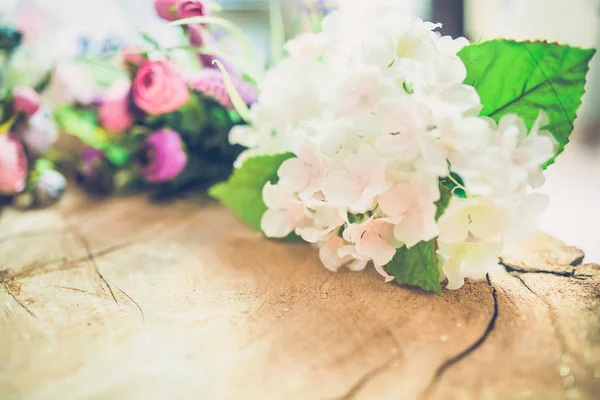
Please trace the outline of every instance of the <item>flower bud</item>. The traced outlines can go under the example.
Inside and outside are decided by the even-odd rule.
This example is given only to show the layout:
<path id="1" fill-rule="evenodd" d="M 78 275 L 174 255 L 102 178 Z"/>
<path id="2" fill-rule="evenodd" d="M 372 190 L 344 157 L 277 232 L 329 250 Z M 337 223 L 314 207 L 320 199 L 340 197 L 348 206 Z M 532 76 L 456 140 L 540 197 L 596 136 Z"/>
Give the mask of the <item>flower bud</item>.
<path id="1" fill-rule="evenodd" d="M 171 130 L 165 129 L 152 134 L 146 139 L 138 156 L 138 160 L 143 177 L 148 181 L 154 183 L 165 182 L 175 179 L 184 169 L 187 163 L 187 155 L 184 149 L 184 145 L 180 136 L 177 132 Z"/>
<path id="2" fill-rule="evenodd" d="M 31 116 L 39 110 L 40 106 L 40 96 L 33 88 L 29 87 L 20 87 L 13 89 L 13 107 L 16 111 L 25 113 L 27 116 Z"/>
<path id="3" fill-rule="evenodd" d="M 0 135 L 0 194 L 7 195 L 14 195 L 24 190 L 26 184 L 28 169 L 27 159 L 22 146 L 18 140 L 10 133 Z"/>
<path id="4" fill-rule="evenodd" d="M 109 133 L 120 134 L 128 130 L 134 123 L 134 118 L 129 109 L 130 100 L 129 95 L 131 88 L 129 83 L 121 81 L 114 84 L 107 90 L 102 99 L 98 111 L 98 116 L 100 123 Z"/>
<path id="5" fill-rule="evenodd" d="M 171 21 L 177 19 L 177 0 L 154 0 L 154 4 L 157 14 L 162 18 L 166 20 Z"/>

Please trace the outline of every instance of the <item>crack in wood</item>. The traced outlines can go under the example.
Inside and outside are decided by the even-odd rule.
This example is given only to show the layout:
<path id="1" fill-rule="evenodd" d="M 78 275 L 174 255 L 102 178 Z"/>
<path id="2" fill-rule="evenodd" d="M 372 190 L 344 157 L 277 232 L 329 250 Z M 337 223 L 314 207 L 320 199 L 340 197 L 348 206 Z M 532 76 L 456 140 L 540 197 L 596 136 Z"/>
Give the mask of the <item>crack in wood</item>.
<path id="1" fill-rule="evenodd" d="M 74 291 L 85 294 L 101 298 L 103 298 L 103 296 L 97 294 L 92 292 L 81 289 L 66 286 L 54 285 L 50 285 L 55 288 L 67 290 Z"/>
<path id="2" fill-rule="evenodd" d="M 6 284 L 3 285 L 6 291 L 13 300 L 35 319 L 37 319 L 36 315 L 23 303 L 19 300 Z"/>
<path id="3" fill-rule="evenodd" d="M 142 323 L 145 324 L 146 320 L 145 314 L 143 310 L 137 301 L 136 301 L 127 293 L 117 286 L 115 285 L 116 288 L 128 299 L 134 304 L 140 313 L 142 319 Z"/>
<path id="4" fill-rule="evenodd" d="M 488 285 L 490 286 L 493 300 L 493 313 L 485 330 L 478 340 L 462 352 L 447 360 L 438 367 L 432 379 L 423 392 L 421 398 L 429 398 L 432 391 L 441 379 L 445 372 L 449 370 L 453 366 L 467 357 L 483 345 L 493 330 L 498 316 L 499 304 L 497 291 L 488 273 L 486 277 Z"/>
<path id="5" fill-rule="evenodd" d="M 336 400 L 349 400 L 355 398 L 358 393 L 373 379 L 390 368 L 402 357 L 402 353 L 395 353 L 394 355 L 378 366 L 373 369 L 368 371 L 359 378 L 348 390 L 344 395 L 334 398 Z M 394 349 L 399 349 L 401 346 L 396 336 L 387 326 L 385 329 L 385 334 L 393 339 L 394 343 Z"/>
<path id="6" fill-rule="evenodd" d="M 558 340 L 560 344 L 561 352 L 569 355 L 576 359 L 579 365 L 584 366 L 586 365 L 575 352 L 571 350 L 569 346 L 562 330 L 560 327 L 559 321 L 553 306 L 545 297 L 541 296 L 530 287 L 524 280 L 520 274 L 513 274 L 514 277 L 517 278 L 524 287 L 539 300 L 544 304 L 548 311 L 552 327 L 554 331 L 555 335 Z"/>
<path id="7" fill-rule="evenodd" d="M 367 372 L 358 379 L 348 390 L 345 394 L 339 397 L 334 398 L 334 400 L 349 400 L 355 398 L 356 396 L 369 382 L 380 374 L 389 369 L 396 361 L 400 359 L 400 355 L 396 354 L 391 357 L 383 363 L 379 365 L 373 369 Z"/>
<path id="8" fill-rule="evenodd" d="M 108 282 L 99 269 L 94 254 L 92 253 L 90 245 L 86 237 L 77 229 L 73 228 L 73 232 L 77 237 L 81 243 L 84 248 L 88 258 L 91 262 L 92 266 L 100 280 L 104 283 L 116 305 L 120 307 L 119 303 L 116 297 L 112 288 Z"/>
<path id="9" fill-rule="evenodd" d="M 54 272 L 64 271 L 81 267 L 85 263 L 91 261 L 89 255 L 72 260 L 61 258 L 55 259 L 41 263 L 37 262 L 24 267 L 19 271 L 13 272 L 9 270 L 0 270 L 0 283 L 6 283 L 11 281 L 39 276 Z M 135 243 L 130 241 L 118 245 L 110 246 L 91 255 L 95 258 L 101 257 L 131 246 Z M 59 266 L 55 268 L 46 268 L 49 266 L 53 266 L 55 264 L 59 264 Z"/>
<path id="10" fill-rule="evenodd" d="M 573 266 L 578 266 L 582 264 L 585 258 L 585 255 L 582 255 L 574 260 L 568 265 Z"/>
<path id="11" fill-rule="evenodd" d="M 573 277 L 575 273 L 574 268 L 569 271 L 564 271 L 542 270 L 528 270 L 514 267 L 510 265 L 505 263 L 500 259 L 500 264 L 505 267 L 508 272 L 522 273 L 545 274 L 549 274 L 564 277 Z M 575 266 L 575 264 L 571 264 L 569 265 Z M 576 262 L 577 260 L 573 261 Z M 583 260 L 583 258 L 580 259 Z"/>

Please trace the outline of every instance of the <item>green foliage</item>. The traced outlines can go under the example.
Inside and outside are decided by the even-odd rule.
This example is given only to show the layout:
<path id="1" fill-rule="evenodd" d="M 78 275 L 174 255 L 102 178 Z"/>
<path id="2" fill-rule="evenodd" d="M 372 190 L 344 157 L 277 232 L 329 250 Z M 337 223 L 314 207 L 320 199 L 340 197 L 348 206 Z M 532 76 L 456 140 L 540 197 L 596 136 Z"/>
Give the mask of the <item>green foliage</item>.
<path id="1" fill-rule="evenodd" d="M 77 109 L 71 106 L 63 106 L 54 110 L 54 117 L 61 131 L 79 138 L 84 144 L 97 149 L 104 149 L 108 144 L 108 139 L 106 131 L 99 126 L 97 115 L 95 110 Z"/>
<path id="2" fill-rule="evenodd" d="M 569 139 L 584 92 L 585 80 L 589 65 L 595 51 L 551 43 L 541 42 L 518 42 L 506 40 L 492 40 L 467 46 L 458 53 L 466 66 L 468 73 L 465 83 L 474 87 L 480 95 L 483 107 L 481 115 L 491 117 L 498 122 L 503 115 L 515 113 L 525 120 L 530 129 L 537 117 L 540 109 L 544 110 L 550 118 L 550 124 L 546 127 L 554 136 L 559 144 L 557 152 L 547 165 L 551 164 L 556 156 L 562 152 Z"/>
<path id="3" fill-rule="evenodd" d="M 247 159 L 240 167 L 235 170 L 233 174 L 227 182 L 220 183 L 214 186 L 209 190 L 209 194 L 230 209 L 243 221 L 255 229 L 260 230 L 261 220 L 262 216 L 267 208 L 263 201 L 262 194 L 263 188 L 267 182 L 271 182 L 275 183 L 278 179 L 277 172 L 282 163 L 286 160 L 295 156 L 290 153 L 270 155 L 259 156 Z"/>
<path id="4" fill-rule="evenodd" d="M 64 106 L 54 110 L 54 117 L 61 131 L 77 137 L 86 145 L 105 152 L 107 158 L 113 165 L 118 166 L 123 165 L 129 161 L 131 157 L 131 151 L 125 147 L 110 141 L 107 133 L 103 128 L 99 126 L 96 111 L 89 109 L 78 109 L 71 106 Z"/>
<path id="5" fill-rule="evenodd" d="M 448 186 L 441 181 L 439 186 L 440 190 L 440 199 L 435 203 L 437 208 L 436 215 L 436 221 L 441 217 L 448 206 L 452 195 L 452 188 Z"/>
<path id="6" fill-rule="evenodd" d="M 432 291 L 437 293 L 441 293 L 440 277 L 437 265 L 437 257 L 435 247 L 435 240 L 427 242 L 421 242 L 409 249 L 405 246 L 397 250 L 393 258 L 385 267 L 388 273 L 394 276 L 398 283 L 421 287 L 424 291 Z"/>

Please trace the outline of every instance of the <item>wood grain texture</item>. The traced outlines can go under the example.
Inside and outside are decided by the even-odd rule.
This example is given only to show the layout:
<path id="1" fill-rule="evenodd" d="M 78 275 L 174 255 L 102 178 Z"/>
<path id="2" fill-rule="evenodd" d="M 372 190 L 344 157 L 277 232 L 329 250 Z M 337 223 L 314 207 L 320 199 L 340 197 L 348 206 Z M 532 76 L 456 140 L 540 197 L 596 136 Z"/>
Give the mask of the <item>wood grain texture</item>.
<path id="1" fill-rule="evenodd" d="M 56 208 L 25 213 L 8 209 L 0 219 L 0 398 L 9 399 L 401 399 L 600 399 L 600 266 L 582 264 L 583 253 L 543 234 L 507 253 L 503 260 L 507 267 L 489 275 L 488 281 L 469 281 L 460 291 L 447 291 L 441 296 L 386 283 L 373 271 L 331 273 L 320 265 L 315 251 L 305 244 L 286 244 L 266 240 L 240 223 L 221 206 L 192 199 L 165 205 L 154 205 L 140 197 L 95 202 L 78 195 L 70 195 Z"/>

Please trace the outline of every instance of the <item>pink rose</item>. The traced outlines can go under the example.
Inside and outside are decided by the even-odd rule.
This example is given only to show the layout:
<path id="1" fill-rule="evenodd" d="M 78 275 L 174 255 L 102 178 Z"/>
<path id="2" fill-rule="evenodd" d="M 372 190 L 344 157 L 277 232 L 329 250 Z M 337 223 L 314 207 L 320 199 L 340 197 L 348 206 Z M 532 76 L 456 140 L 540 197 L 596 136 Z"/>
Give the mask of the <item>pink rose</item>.
<path id="1" fill-rule="evenodd" d="M 133 85 L 133 99 L 136 105 L 142 110 L 151 115 L 158 115 L 173 112 L 185 104 L 189 98 L 189 90 L 183 77 L 174 63 L 162 59 L 161 61 L 146 61 L 140 68 L 135 78 Z"/>
<path id="2" fill-rule="evenodd" d="M 196 73 L 194 77 L 190 80 L 189 84 L 192 89 L 208 97 L 212 98 L 224 107 L 230 110 L 234 108 L 221 71 L 217 69 L 203 69 Z M 249 106 L 256 102 L 258 97 L 258 93 L 255 87 L 238 77 L 231 76 L 233 82 L 243 101 Z"/>
<path id="3" fill-rule="evenodd" d="M 21 87 L 13 89 L 13 106 L 16 111 L 25 113 L 28 117 L 36 113 L 40 107 L 40 96 L 33 88 L 27 87 Z"/>
<path id="4" fill-rule="evenodd" d="M 0 135 L 0 194 L 9 195 L 17 194 L 25 189 L 28 168 L 27 161 L 24 151 L 19 141 L 17 140 L 10 133 Z"/>
<path id="5" fill-rule="evenodd" d="M 181 138 L 177 132 L 166 129 L 151 134 L 145 141 L 139 156 L 139 163 L 142 170 L 142 174 L 147 181 L 154 183 L 165 182 L 175 179 L 184 169 L 187 163 L 187 155 L 183 147 L 183 143 Z"/>
<path id="6" fill-rule="evenodd" d="M 166 20 L 171 21 L 177 19 L 177 12 L 176 14 L 177 6 L 177 0 L 154 0 L 154 4 L 157 14 L 162 18 Z"/>
<path id="7" fill-rule="evenodd" d="M 108 132 L 118 134 L 123 133 L 133 125 L 134 119 L 129 110 L 129 95 L 131 88 L 129 83 L 122 81 L 114 84 L 108 88 L 101 101 L 98 113 L 100 123 Z"/>
<path id="8" fill-rule="evenodd" d="M 210 16 L 210 10 L 205 1 L 201 0 L 177 0 L 177 10 L 179 18 L 186 18 L 200 16 Z"/>

